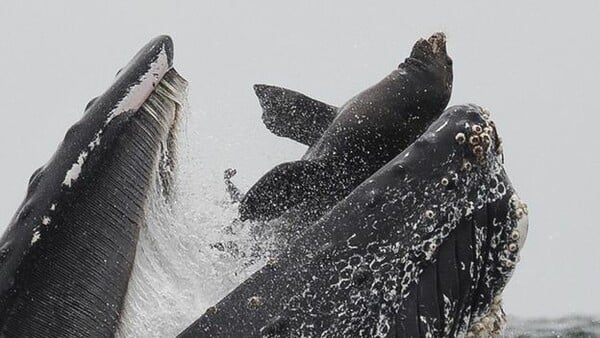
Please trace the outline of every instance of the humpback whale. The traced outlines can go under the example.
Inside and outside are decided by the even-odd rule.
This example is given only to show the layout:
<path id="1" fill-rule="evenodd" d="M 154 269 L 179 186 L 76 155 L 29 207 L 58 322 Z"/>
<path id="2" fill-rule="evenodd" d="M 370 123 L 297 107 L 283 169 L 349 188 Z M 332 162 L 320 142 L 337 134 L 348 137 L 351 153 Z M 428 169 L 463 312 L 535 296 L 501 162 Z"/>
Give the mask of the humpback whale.
<path id="1" fill-rule="evenodd" d="M 159 36 L 145 45 L 119 73 L 108 90 L 88 104 L 80 121 L 70 128 L 52 158 L 32 175 L 25 199 L 0 240 L 0 337 L 109 337 L 114 335 L 132 267 L 139 230 L 144 221 L 145 205 L 151 188 L 157 185 L 166 197 L 170 192 L 170 182 L 173 176 L 174 144 L 183 97 L 187 83 L 173 68 L 173 42 L 168 36 Z"/>
<path id="2" fill-rule="evenodd" d="M 291 234 L 315 221 L 368 177 L 393 158 L 417 138 L 442 112 L 449 100 L 452 86 L 452 61 L 446 51 L 446 39 L 443 33 L 436 33 L 428 39 L 420 39 L 413 47 L 409 57 L 381 81 L 360 93 L 338 108 L 310 98 L 295 91 L 266 85 L 255 85 L 255 90 L 263 110 L 263 120 L 268 129 L 277 135 L 287 137 L 309 146 L 301 160 L 278 165 L 257 181 L 241 199 L 239 207 L 241 220 L 259 220 L 286 219 L 284 230 Z M 229 182 L 233 172 L 226 172 L 225 180 L 233 196 L 239 195 Z"/>
<path id="3" fill-rule="evenodd" d="M 268 260 L 266 265 L 205 313 L 182 333 L 179 337 L 316 337 L 381 337 L 498 336 L 505 321 L 502 306 L 502 292 L 514 269 L 527 233 L 527 206 L 518 196 L 504 170 L 501 141 L 487 111 L 478 106 L 469 104 L 449 108 L 411 145 L 363 182 L 316 223 L 310 226 L 279 255 Z"/>

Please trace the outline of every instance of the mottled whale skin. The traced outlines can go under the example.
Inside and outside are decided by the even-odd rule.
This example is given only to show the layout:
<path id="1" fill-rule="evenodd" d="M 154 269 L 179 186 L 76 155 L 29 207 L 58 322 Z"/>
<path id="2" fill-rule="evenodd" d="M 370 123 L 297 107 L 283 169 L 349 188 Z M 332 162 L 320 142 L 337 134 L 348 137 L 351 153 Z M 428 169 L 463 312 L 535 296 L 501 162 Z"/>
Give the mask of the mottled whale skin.
<path id="1" fill-rule="evenodd" d="M 311 226 L 279 256 L 268 260 L 267 264 L 181 333 L 180 337 L 384 337 L 496 336 L 500 334 L 505 319 L 501 306 L 501 294 L 513 271 L 527 232 L 527 207 L 517 196 L 503 168 L 500 142 L 488 113 L 475 104 L 449 107 L 419 139 L 364 182 L 315 224 Z"/>
<path id="2" fill-rule="evenodd" d="M 263 110 L 263 119 L 267 127 L 277 135 L 291 138 L 309 146 L 301 160 L 278 165 L 266 174 L 253 185 L 241 200 L 239 207 L 241 220 L 271 220 L 283 215 L 288 220 L 287 224 L 307 225 L 315 221 L 330 207 L 336 204 L 359 184 L 402 151 L 420 135 L 442 112 L 450 99 L 452 84 L 452 61 L 446 51 L 446 37 L 438 32 L 426 40 L 422 39 L 415 44 L 409 57 L 384 79 L 352 98 L 339 109 L 290 90 L 264 85 L 256 85 L 255 89 Z"/>
<path id="3" fill-rule="evenodd" d="M 152 40 L 140 50 L 120 73 L 107 91 L 89 103 L 81 120 L 71 127 L 52 158 L 31 176 L 26 197 L 7 229 L 0 239 L 0 337 L 109 337 L 114 335 L 132 267 L 139 230 L 144 218 L 144 208 L 150 189 L 162 180 L 158 172 L 169 142 L 179 106 L 174 100 L 155 97 L 160 90 L 168 92 L 161 84 L 169 77 L 177 77 L 172 69 L 173 45 L 169 37 L 161 36 Z"/>

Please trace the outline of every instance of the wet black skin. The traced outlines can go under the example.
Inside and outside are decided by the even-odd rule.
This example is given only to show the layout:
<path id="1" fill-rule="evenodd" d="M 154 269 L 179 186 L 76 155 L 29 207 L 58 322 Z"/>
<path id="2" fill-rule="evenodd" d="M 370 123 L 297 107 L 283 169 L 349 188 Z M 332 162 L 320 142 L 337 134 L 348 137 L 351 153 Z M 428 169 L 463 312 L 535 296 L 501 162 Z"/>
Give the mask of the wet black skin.
<path id="1" fill-rule="evenodd" d="M 173 44 L 168 36 L 160 36 L 148 43 L 123 70 L 105 93 L 90 102 L 82 119 L 71 127 L 50 161 L 32 175 L 25 200 L 0 239 L 0 337 L 110 337 L 114 334 L 133 264 L 139 230 L 144 218 L 144 206 L 150 189 L 155 182 L 159 149 L 168 134 L 168 117 L 159 117 L 160 122 L 136 111 L 129 111 L 115 118 L 105 127 L 108 114 L 145 72 L 163 47 L 167 53 L 169 65 L 172 66 Z M 62 184 L 67 172 L 83 151 L 89 152 L 79 177 L 69 186 Z M 88 150 L 99 129 L 103 129 L 101 141 L 93 151 Z M 36 231 L 40 239 L 33 240 Z M 45 216 L 50 224 L 43 224 Z"/>
<path id="2" fill-rule="evenodd" d="M 267 127 L 277 135 L 289 137 L 310 146 L 301 160 L 278 165 L 262 177 L 244 196 L 239 207 L 242 220 L 270 220 L 278 218 L 285 220 L 286 228 L 293 232 L 315 221 L 368 177 L 412 143 L 444 109 L 450 97 L 452 84 L 452 62 L 446 51 L 444 35 L 439 33 L 426 40 L 420 40 L 414 46 L 410 56 L 395 70 L 378 83 L 355 96 L 338 109 L 295 92 L 286 89 L 256 84 L 255 89 L 264 111 L 263 118 Z"/>
<path id="3" fill-rule="evenodd" d="M 475 156 L 469 144 L 458 144 L 455 139 L 457 133 L 466 133 L 472 124 L 485 125 L 481 108 L 471 105 L 450 108 L 414 143 L 364 182 L 315 224 L 311 226 L 282 253 L 253 275 L 181 333 L 179 337 L 277 337 L 320 336 L 324 332 L 333 337 L 422 337 L 429 332 L 434 337 L 464 335 L 474 319 L 488 311 L 494 295 L 502 290 L 512 269 L 503 266 L 501 261 L 509 241 L 508 236 L 516 225 L 509 207 L 509 199 L 514 191 L 503 169 L 496 154 L 498 144 L 496 138 L 480 157 Z M 427 244 L 434 236 L 443 235 L 435 248 Z M 473 163 L 472 169 L 463 170 L 465 159 Z M 447 301 L 453 304 L 445 315 Z M 383 319 L 386 324 L 381 330 L 378 325 Z M 449 184 L 440 184 L 445 177 Z M 406 271 L 415 271 L 413 276 Z"/>

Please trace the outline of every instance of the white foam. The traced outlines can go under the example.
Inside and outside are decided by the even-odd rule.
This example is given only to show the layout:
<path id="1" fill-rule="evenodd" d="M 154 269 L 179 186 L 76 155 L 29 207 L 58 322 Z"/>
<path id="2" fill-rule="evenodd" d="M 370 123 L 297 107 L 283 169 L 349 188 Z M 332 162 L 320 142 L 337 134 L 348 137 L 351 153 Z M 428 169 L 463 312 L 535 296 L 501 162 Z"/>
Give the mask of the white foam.
<path id="1" fill-rule="evenodd" d="M 117 335 L 119 337 L 167 337 L 177 335 L 194 321 L 209 307 L 215 304 L 250 275 L 264 264 L 263 260 L 252 263 L 248 257 L 255 242 L 247 226 L 234 228 L 235 234 L 227 231 L 237 214 L 236 208 L 227 201 L 223 179 L 223 166 L 217 161 L 209 162 L 200 157 L 204 147 L 198 139 L 196 144 L 186 143 L 185 130 L 179 139 L 184 141 L 178 152 L 178 172 L 175 184 L 176 197 L 170 207 L 156 193 L 149 206 L 148 225 L 141 230 L 134 267 Z M 235 257 L 231 254 L 210 247 L 212 243 L 235 243 L 238 253 L 247 257 Z"/>

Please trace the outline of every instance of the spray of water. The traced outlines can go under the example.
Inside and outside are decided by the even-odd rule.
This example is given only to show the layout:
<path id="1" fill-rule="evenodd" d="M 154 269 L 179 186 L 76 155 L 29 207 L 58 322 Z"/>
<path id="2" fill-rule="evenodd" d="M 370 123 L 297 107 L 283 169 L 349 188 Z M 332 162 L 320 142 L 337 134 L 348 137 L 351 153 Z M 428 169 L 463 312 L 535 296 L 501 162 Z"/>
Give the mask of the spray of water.
<path id="1" fill-rule="evenodd" d="M 194 130 L 190 124 L 194 124 L 193 114 L 184 114 L 183 126 L 179 138 L 174 197 L 167 202 L 158 191 L 154 192 L 148 206 L 147 224 L 141 231 L 137 249 L 135 264 L 117 335 L 119 337 L 157 337 L 174 336 L 188 326 L 208 308 L 214 304 L 264 264 L 264 256 L 256 254 L 258 246 L 264 245 L 264 240 L 256 238 L 250 226 L 236 221 L 237 209 L 227 198 L 223 181 L 223 169 L 207 163 L 202 157 L 202 149 L 205 145 L 201 139 L 189 134 L 189 130 Z"/>

